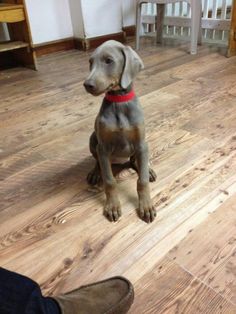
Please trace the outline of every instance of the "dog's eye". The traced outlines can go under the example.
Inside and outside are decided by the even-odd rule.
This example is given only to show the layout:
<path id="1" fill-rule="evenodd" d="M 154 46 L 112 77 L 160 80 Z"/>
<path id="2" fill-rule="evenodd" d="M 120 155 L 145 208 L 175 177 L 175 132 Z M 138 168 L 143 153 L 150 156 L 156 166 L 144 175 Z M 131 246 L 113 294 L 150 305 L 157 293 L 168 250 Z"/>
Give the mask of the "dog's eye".
<path id="1" fill-rule="evenodd" d="M 108 64 L 112 64 L 113 63 L 113 59 L 109 57 L 108 56 L 105 60 L 105 63 Z"/>

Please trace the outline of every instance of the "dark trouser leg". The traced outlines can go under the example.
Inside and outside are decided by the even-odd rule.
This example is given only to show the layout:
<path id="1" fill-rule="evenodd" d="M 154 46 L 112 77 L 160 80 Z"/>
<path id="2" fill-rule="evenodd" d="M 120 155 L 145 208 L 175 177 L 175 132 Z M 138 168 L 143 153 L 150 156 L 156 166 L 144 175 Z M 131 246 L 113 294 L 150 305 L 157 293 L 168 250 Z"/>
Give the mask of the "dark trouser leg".
<path id="1" fill-rule="evenodd" d="M 46 298 L 42 296 L 40 288 L 38 284 L 32 280 L 26 277 L 10 271 L 0 268 L 0 313 L 3 314 L 60 314 L 60 309 L 56 302 L 51 298 Z"/>

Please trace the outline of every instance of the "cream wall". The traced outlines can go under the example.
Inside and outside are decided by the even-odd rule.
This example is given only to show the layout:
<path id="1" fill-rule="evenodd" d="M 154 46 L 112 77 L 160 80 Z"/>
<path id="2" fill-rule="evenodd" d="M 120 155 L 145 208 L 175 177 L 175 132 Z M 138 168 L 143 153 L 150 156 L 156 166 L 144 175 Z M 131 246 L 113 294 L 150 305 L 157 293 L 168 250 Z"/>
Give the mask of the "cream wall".
<path id="1" fill-rule="evenodd" d="M 80 38 L 84 38 L 85 34 L 84 29 L 84 24 L 82 10 L 81 1 L 79 0 L 68 0 L 69 2 L 70 12 L 73 30 L 73 33 L 74 37 Z"/>
<path id="2" fill-rule="evenodd" d="M 61 39 L 71 37 L 73 36 L 73 31 L 69 4 L 68 0 L 26 0 L 26 5 L 30 23 L 33 42 L 34 44 L 38 44 L 42 43 Z"/>
<path id="3" fill-rule="evenodd" d="M 39 44 L 62 39 L 74 36 L 81 38 L 89 38 L 113 33 L 122 32 L 122 25 L 133 25 L 132 4 L 135 0 L 60 0 L 26 0 L 26 4 L 31 28 L 33 44 Z M 0 40 L 6 39 L 6 33 L 4 30 L 2 25 L 0 25 Z"/>
<path id="4" fill-rule="evenodd" d="M 31 29 L 33 44 L 39 44 L 43 43 L 62 39 L 70 37 L 73 37 L 73 30 L 70 9 L 68 0 L 25 0 Z M 8 33 L 5 28 L 4 24 L 0 23 L 0 40 L 8 40 Z"/>
<path id="5" fill-rule="evenodd" d="M 27 7 L 32 33 L 33 43 L 36 44 L 58 40 L 70 37 L 89 38 L 118 32 L 122 31 L 123 26 L 135 25 L 135 8 L 136 0 L 26 0 Z M 0 40 L 6 39 L 6 33 L 2 25 L 0 25 Z M 231 4 L 233 0 L 227 0 L 227 4 Z M 213 0 L 209 0 L 210 8 Z"/>
<path id="6" fill-rule="evenodd" d="M 90 38 L 104 35 L 113 33 L 117 33 L 122 31 L 122 1 L 120 0 L 113 1 L 109 0 L 80 0 L 84 26 L 84 32 L 85 38 Z"/>
<path id="7" fill-rule="evenodd" d="M 135 25 L 135 21 L 136 5 L 136 0 L 122 0 L 122 10 L 123 22 L 123 26 L 128 26 Z"/>
<path id="8" fill-rule="evenodd" d="M 90 38 L 94 37 L 101 36 L 111 33 L 116 33 L 122 31 L 122 0 L 110 1 L 112 0 L 69 0 L 70 7 L 71 11 L 71 16 L 74 34 L 75 37 L 80 38 Z"/>

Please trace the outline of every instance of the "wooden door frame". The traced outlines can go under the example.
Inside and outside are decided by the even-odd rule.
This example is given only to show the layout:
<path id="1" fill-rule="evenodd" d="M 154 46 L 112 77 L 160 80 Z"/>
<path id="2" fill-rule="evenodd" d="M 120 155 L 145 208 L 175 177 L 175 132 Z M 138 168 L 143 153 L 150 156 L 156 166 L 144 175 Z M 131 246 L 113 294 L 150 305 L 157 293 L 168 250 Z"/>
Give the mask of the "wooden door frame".
<path id="1" fill-rule="evenodd" d="M 233 0 L 232 7 L 231 25 L 229 36 L 228 52 L 227 55 L 229 57 L 235 55 L 236 55 L 236 0 Z"/>

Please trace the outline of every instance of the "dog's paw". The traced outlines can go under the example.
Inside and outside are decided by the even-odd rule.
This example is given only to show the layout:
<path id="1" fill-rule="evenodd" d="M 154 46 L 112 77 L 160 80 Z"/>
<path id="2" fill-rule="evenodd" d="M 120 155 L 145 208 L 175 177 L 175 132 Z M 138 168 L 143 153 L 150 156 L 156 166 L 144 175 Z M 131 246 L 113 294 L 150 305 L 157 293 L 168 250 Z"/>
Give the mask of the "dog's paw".
<path id="1" fill-rule="evenodd" d="M 155 172 L 152 168 L 149 168 L 149 181 L 152 182 L 156 181 L 157 177 L 156 173 Z"/>
<path id="2" fill-rule="evenodd" d="M 153 222 L 156 216 L 156 210 L 154 206 L 151 201 L 152 200 L 143 199 L 139 201 L 139 207 L 138 211 L 139 217 L 143 220 L 148 223 Z"/>
<path id="3" fill-rule="evenodd" d="M 88 173 L 87 178 L 88 185 L 89 184 L 91 185 L 94 186 L 101 182 L 101 174 L 99 170 L 95 168 L 96 169 L 94 169 Z"/>
<path id="4" fill-rule="evenodd" d="M 104 214 L 108 219 L 108 220 L 112 222 L 116 222 L 121 216 L 121 208 L 119 200 L 107 200 L 104 209 Z"/>

